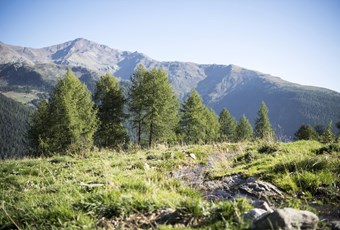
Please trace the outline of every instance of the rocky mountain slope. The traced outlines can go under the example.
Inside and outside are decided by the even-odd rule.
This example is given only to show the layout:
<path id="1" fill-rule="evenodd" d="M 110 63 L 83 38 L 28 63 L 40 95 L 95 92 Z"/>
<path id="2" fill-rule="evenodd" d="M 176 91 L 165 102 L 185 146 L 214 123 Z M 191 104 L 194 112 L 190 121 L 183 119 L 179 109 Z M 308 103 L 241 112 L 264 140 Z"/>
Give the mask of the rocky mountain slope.
<path id="1" fill-rule="evenodd" d="M 79 38 L 65 43 L 39 49 L 15 46 L 0 43 L 0 92 L 21 93 L 26 92 L 39 91 L 41 97 L 46 97 L 47 93 L 54 84 L 57 78 L 63 76 L 67 68 L 71 68 L 82 81 L 84 81 L 92 91 L 95 83 L 102 74 L 109 72 L 124 81 L 129 79 L 137 65 L 142 64 L 148 68 L 156 67 L 165 69 L 174 88 L 181 100 L 193 89 L 197 89 L 207 105 L 219 113 L 223 107 L 227 107 L 234 116 L 240 118 L 244 113 L 252 122 L 256 116 L 256 112 L 260 105 L 261 101 L 265 101 L 270 109 L 269 116 L 278 134 L 292 135 L 302 123 L 318 124 L 325 125 L 331 120 L 335 122 L 340 119 L 340 93 L 326 89 L 315 87 L 303 86 L 285 81 L 280 78 L 232 65 L 206 65 L 183 62 L 159 62 L 141 53 L 135 52 L 120 51 L 88 40 Z"/>

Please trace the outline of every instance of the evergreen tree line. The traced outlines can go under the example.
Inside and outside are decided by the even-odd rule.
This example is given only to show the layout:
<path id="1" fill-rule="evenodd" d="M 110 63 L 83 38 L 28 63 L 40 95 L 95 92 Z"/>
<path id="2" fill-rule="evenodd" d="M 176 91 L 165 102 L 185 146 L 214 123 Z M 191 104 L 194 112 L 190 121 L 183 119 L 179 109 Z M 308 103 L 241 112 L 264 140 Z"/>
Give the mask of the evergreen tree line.
<path id="1" fill-rule="evenodd" d="M 324 126 L 318 125 L 314 127 L 312 125 L 308 124 L 304 124 L 299 127 L 295 134 L 295 140 L 316 140 L 321 142 L 322 143 L 332 143 L 338 141 L 339 141 L 340 133 L 340 122 L 336 122 L 336 127 L 339 131 L 338 139 L 336 136 L 333 132 L 333 123 L 331 120 L 326 128 L 322 127 Z"/>
<path id="2" fill-rule="evenodd" d="M 29 135 L 34 152 L 40 155 L 58 152 L 68 152 L 75 153 L 84 152 L 94 145 L 102 148 L 119 148 L 131 143 L 135 143 L 141 146 L 150 147 L 158 143 L 172 143 L 195 144 L 223 141 L 237 142 L 258 139 L 269 141 L 275 140 L 275 135 L 268 118 L 268 108 L 263 101 L 255 121 L 254 129 L 244 114 L 238 122 L 225 107 L 217 117 L 213 110 L 206 107 L 197 91 L 193 90 L 181 106 L 168 78 L 167 73 L 161 69 L 148 70 L 140 64 L 131 77 L 131 84 L 126 98 L 125 98 L 116 78 L 110 74 L 106 74 L 96 83 L 94 96 L 89 91 L 69 69 L 63 79 L 59 79 L 50 96 L 49 100 L 40 102 L 37 110 L 31 118 Z M 132 131 L 128 136 L 127 125 Z"/>
<path id="3" fill-rule="evenodd" d="M 29 127 L 28 120 L 29 115 L 32 109 L 14 100 L 7 97 L 0 93 L 0 159 L 11 158 L 18 158 L 24 156 L 26 153 L 28 145 L 27 135 L 27 131 Z"/>

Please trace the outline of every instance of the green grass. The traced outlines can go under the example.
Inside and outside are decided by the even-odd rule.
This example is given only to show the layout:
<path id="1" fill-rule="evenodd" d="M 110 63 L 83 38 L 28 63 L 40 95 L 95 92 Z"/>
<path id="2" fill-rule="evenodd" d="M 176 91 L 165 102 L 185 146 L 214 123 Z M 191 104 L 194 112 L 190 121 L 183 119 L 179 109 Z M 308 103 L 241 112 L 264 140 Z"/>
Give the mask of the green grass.
<path id="1" fill-rule="evenodd" d="M 251 176 L 255 176 L 261 179 L 272 183 L 294 197 L 298 194 L 305 194 L 304 199 L 312 200 L 316 200 L 327 203 L 332 202 L 339 202 L 340 194 L 339 188 L 340 182 L 340 157 L 339 144 L 323 145 L 315 141 L 300 141 L 292 143 L 275 143 L 271 144 L 263 143 L 250 143 L 247 149 L 227 161 L 222 165 L 218 165 L 209 171 L 209 178 L 219 178 L 223 176 L 231 175 L 240 173 L 246 177 Z"/>
<path id="2" fill-rule="evenodd" d="M 41 229 L 66 228 L 94 228 L 101 219 L 119 218 L 123 219 L 134 213 L 148 214 L 164 208 L 181 209 L 192 218 L 201 217 L 202 209 L 217 210 L 205 201 L 200 193 L 176 180 L 169 178 L 170 171 L 183 166 L 188 166 L 206 162 L 209 152 L 213 150 L 213 146 L 186 146 L 166 149 L 136 150 L 126 153 L 120 153 L 109 151 L 94 152 L 88 153 L 87 157 L 55 156 L 50 158 L 13 160 L 2 161 L 0 168 L 0 195 L 1 199 L 0 210 L 0 229 L 16 228 Z M 191 153 L 196 154 L 196 159 L 187 156 Z M 103 185 L 92 188 L 91 184 Z M 199 210 L 194 208 L 202 203 Z"/>
<path id="3" fill-rule="evenodd" d="M 245 200 L 238 200 L 234 202 L 207 202 L 198 191 L 185 185 L 179 181 L 171 178 L 170 171 L 199 164 L 209 164 L 213 166 L 207 175 L 210 179 L 240 173 L 245 176 L 256 176 L 263 180 L 271 182 L 282 189 L 287 193 L 292 195 L 300 193 L 304 195 L 303 200 L 315 199 L 325 202 L 337 202 L 339 192 L 338 187 L 340 183 L 340 154 L 334 146 L 328 147 L 317 142 L 302 141 L 293 143 L 281 143 L 268 145 L 264 143 L 241 143 L 233 144 L 227 143 L 199 146 L 177 146 L 169 148 L 161 147 L 148 150 L 133 149 L 127 152 L 115 152 L 106 150 L 88 153 L 86 157 L 74 156 L 56 156 L 48 158 L 13 160 L 0 161 L 0 229 L 60 229 L 97 228 L 99 222 L 116 219 L 123 222 L 135 215 L 146 217 L 168 208 L 175 210 L 177 217 L 183 225 L 176 226 L 180 228 L 187 225 L 193 227 L 218 229 L 222 228 L 233 229 L 245 228 L 249 226 L 241 219 L 241 213 L 251 208 Z M 217 153 L 236 153 L 231 158 L 209 162 L 208 156 Z M 292 206 L 298 205 L 300 200 L 290 200 Z M 157 227 L 165 229 L 172 227 L 166 224 Z M 195 154 L 196 159 L 192 158 L 189 154 Z M 322 147 L 328 150 L 321 153 Z"/>
<path id="4" fill-rule="evenodd" d="M 26 93 L 22 92 L 9 91 L 7 92 L 0 92 L 7 97 L 8 97 L 24 104 L 28 104 L 32 102 L 34 99 L 38 99 L 38 94 L 42 92 L 36 90 L 32 90 L 32 91 Z"/>

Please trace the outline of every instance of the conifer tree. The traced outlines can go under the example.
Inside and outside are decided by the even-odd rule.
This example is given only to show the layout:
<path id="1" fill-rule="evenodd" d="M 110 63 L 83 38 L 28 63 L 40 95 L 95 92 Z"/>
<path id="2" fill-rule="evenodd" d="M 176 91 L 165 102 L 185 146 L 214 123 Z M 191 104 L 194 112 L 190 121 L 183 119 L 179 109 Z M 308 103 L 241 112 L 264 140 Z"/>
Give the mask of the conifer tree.
<path id="1" fill-rule="evenodd" d="M 235 118 L 231 116 L 231 115 L 227 109 L 225 108 L 223 108 L 221 112 L 219 117 L 220 129 L 220 136 L 222 141 L 234 141 L 235 139 L 236 133 L 235 135 L 236 130 L 237 122 Z"/>
<path id="2" fill-rule="evenodd" d="M 181 134 L 183 137 L 183 141 L 187 143 L 199 143 L 205 141 L 206 137 L 205 126 L 206 121 L 205 117 L 206 109 L 202 102 L 202 100 L 200 96 L 196 90 L 193 90 L 186 100 L 184 102 L 181 109 L 181 119 L 180 123 L 181 129 Z"/>
<path id="3" fill-rule="evenodd" d="M 205 111 L 204 117 L 205 121 L 205 133 L 206 131 L 205 138 L 205 142 L 213 142 L 218 141 L 219 137 L 220 137 L 219 133 L 220 129 L 220 125 L 218 119 L 214 110 L 206 108 Z"/>
<path id="4" fill-rule="evenodd" d="M 236 140 L 238 141 L 242 141 L 251 140 L 253 137 L 253 130 L 251 125 L 249 121 L 246 117 L 247 116 L 243 115 L 240 120 L 236 128 Z"/>
<path id="5" fill-rule="evenodd" d="M 59 153 L 63 153 L 67 151 L 74 153 L 78 153 L 80 151 L 84 151 L 91 147 L 93 143 L 93 136 L 97 126 L 96 110 L 94 108 L 94 104 L 91 98 L 91 95 L 86 86 L 79 81 L 69 69 L 64 78 L 59 80 L 51 93 L 48 105 L 41 103 L 36 116 L 39 117 L 43 117 L 42 123 L 33 122 L 32 130 L 37 130 L 40 132 L 35 135 L 36 141 L 40 150 L 50 153 L 58 152 Z M 44 130 L 42 130 L 40 125 L 45 125 Z"/>
<path id="6" fill-rule="evenodd" d="M 255 128 L 254 133 L 255 131 L 255 137 L 262 139 L 271 141 L 275 139 L 275 135 L 271 127 L 271 125 L 268 116 L 268 109 L 265 103 L 266 102 L 262 102 L 261 106 L 257 114 L 257 117 L 255 121 Z"/>
<path id="7" fill-rule="evenodd" d="M 299 129 L 296 131 L 295 135 L 295 139 L 298 140 L 318 140 L 318 134 L 315 130 L 311 125 L 301 125 Z"/>
<path id="8" fill-rule="evenodd" d="M 31 115 L 30 120 L 30 127 L 28 135 L 29 135 L 30 143 L 31 146 L 35 152 L 36 155 L 40 155 L 44 153 L 47 150 L 44 141 L 48 138 L 47 133 L 48 129 L 47 127 L 49 126 L 48 121 L 49 105 L 46 100 L 41 100 L 38 105 L 38 109 Z"/>
<path id="9" fill-rule="evenodd" d="M 175 129 L 178 123 L 178 114 L 179 104 L 178 99 L 168 79 L 167 73 L 163 70 L 154 68 L 146 75 L 144 86 L 146 90 L 146 104 L 145 108 L 147 116 L 145 118 L 146 130 L 148 134 L 148 145 L 152 146 L 153 142 L 158 142 L 171 141 L 175 139 Z"/>
<path id="10" fill-rule="evenodd" d="M 338 129 L 337 138 L 338 143 L 340 140 L 340 121 L 336 123 L 336 128 Z"/>
<path id="11" fill-rule="evenodd" d="M 139 144 L 143 144 L 143 137 L 146 137 L 147 146 L 151 146 L 155 142 L 163 142 L 170 141 L 175 139 L 175 129 L 178 123 L 178 113 L 179 103 L 177 98 L 168 79 L 166 72 L 160 69 L 155 68 L 148 72 L 143 66 L 139 66 L 135 72 L 131 79 L 132 85 L 130 89 L 130 100 L 129 105 L 132 116 L 132 122 L 137 131 L 137 141 Z"/>
<path id="12" fill-rule="evenodd" d="M 147 69 L 142 65 L 138 65 L 134 73 L 130 78 L 131 84 L 129 91 L 129 109 L 131 116 L 131 121 L 133 128 L 137 130 L 136 138 L 137 140 L 137 144 L 140 145 L 142 144 L 142 138 L 144 127 L 145 122 L 144 121 L 146 117 L 146 98 L 147 100 L 146 90 L 144 85 L 146 76 L 149 74 Z"/>
<path id="13" fill-rule="evenodd" d="M 327 144 L 325 143 L 330 143 L 334 142 L 335 138 L 335 136 L 332 131 L 332 121 L 330 121 L 328 126 L 324 132 L 321 136 L 320 138 L 321 143 Z"/>
<path id="14" fill-rule="evenodd" d="M 109 147 L 114 148 L 128 141 L 127 131 L 123 124 L 124 120 L 126 116 L 123 111 L 124 109 L 124 103 L 125 101 L 117 79 L 113 76 L 109 74 L 105 74 L 96 84 L 96 88 L 94 98 L 96 105 L 98 109 L 98 116 L 100 123 L 97 131 L 95 135 L 95 144 L 101 147 Z"/>

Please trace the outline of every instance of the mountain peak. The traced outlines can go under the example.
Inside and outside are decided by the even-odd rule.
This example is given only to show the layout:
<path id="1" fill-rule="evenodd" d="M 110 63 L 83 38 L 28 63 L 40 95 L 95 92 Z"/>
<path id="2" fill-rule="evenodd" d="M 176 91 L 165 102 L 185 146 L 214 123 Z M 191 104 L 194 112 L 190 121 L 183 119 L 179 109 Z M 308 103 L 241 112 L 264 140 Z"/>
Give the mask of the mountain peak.
<path id="1" fill-rule="evenodd" d="M 90 41 L 90 40 L 83 38 L 77 38 L 72 41 L 78 42 L 76 41 Z"/>
<path id="2" fill-rule="evenodd" d="M 80 44 L 85 45 L 90 44 L 94 44 L 98 45 L 98 44 L 92 41 L 82 38 L 77 38 L 72 41 L 71 42 L 71 43 L 76 44 Z"/>

